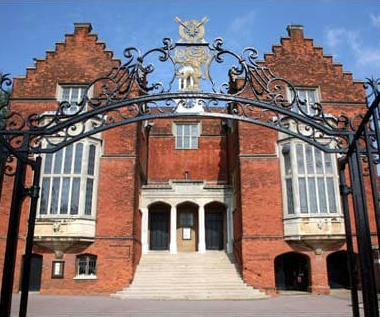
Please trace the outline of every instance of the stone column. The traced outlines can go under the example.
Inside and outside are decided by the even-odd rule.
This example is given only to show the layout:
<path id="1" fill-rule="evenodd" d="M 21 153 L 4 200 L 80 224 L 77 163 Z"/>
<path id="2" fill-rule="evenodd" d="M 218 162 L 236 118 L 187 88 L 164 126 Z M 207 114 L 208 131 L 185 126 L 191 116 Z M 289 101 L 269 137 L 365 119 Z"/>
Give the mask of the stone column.
<path id="1" fill-rule="evenodd" d="M 205 236 L 205 214 L 204 207 L 205 206 L 201 205 L 198 210 L 198 237 L 199 235 L 198 252 L 201 253 L 205 253 L 206 249 Z"/>
<path id="2" fill-rule="evenodd" d="M 147 254 L 148 252 L 148 212 L 149 214 L 148 208 L 141 208 L 142 215 L 141 224 L 141 236 L 142 250 L 142 254 Z"/>
<path id="3" fill-rule="evenodd" d="M 232 208 L 230 207 L 228 207 L 226 211 L 227 213 L 226 217 L 227 221 L 227 243 L 226 250 L 227 248 L 227 253 L 233 253 L 233 221 Z"/>
<path id="4" fill-rule="evenodd" d="M 170 223 L 170 253 L 172 254 L 176 254 L 177 252 L 177 211 L 176 206 L 172 206 L 171 208 Z"/>

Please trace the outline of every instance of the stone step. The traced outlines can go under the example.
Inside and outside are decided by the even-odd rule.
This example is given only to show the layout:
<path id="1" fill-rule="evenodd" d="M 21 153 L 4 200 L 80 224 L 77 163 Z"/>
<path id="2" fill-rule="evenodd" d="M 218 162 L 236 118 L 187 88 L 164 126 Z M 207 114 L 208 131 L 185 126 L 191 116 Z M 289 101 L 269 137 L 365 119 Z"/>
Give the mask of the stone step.
<path id="1" fill-rule="evenodd" d="M 171 265 L 162 265 L 142 266 L 137 268 L 137 270 L 156 270 L 156 271 L 160 269 L 164 270 L 164 269 L 172 271 L 173 270 L 200 270 L 219 271 L 223 271 L 223 270 L 227 271 L 231 271 L 231 269 L 237 269 L 228 265 L 222 265 L 224 266 L 212 265 L 209 266 L 205 265 L 186 265 L 188 266 L 182 265 L 173 264 Z"/>
<path id="2" fill-rule="evenodd" d="M 167 291 L 157 292 L 153 293 L 153 292 L 142 291 L 126 292 L 122 291 L 112 295 L 125 296 L 125 297 L 129 296 L 138 296 L 145 297 L 149 296 L 153 297 L 164 296 L 172 296 L 173 298 L 177 297 L 196 296 L 223 296 L 234 295 L 235 297 L 240 296 L 264 297 L 267 296 L 260 292 L 241 292 L 243 291 L 238 292 L 234 290 L 235 291 L 227 292 L 206 291 L 198 292 L 200 291 L 194 292 L 177 292 L 175 291 L 171 292 Z"/>
<path id="3" fill-rule="evenodd" d="M 250 294 L 261 293 L 257 290 L 253 290 L 249 288 L 233 287 L 225 287 L 221 288 L 215 287 L 210 288 L 210 287 L 185 288 L 162 288 L 156 287 L 158 288 L 140 287 L 136 287 L 132 288 L 127 288 L 123 290 L 118 292 L 123 294 L 134 293 L 162 294 L 166 293 L 181 294 L 189 294 L 212 293 L 218 294 L 223 293 L 229 293 L 240 294 L 238 293 Z"/>
<path id="4" fill-rule="evenodd" d="M 151 267 L 147 267 L 145 268 L 139 268 L 135 271 L 138 272 L 158 272 L 162 273 L 169 272 L 205 272 L 210 273 L 214 272 L 219 273 L 225 273 L 232 272 L 237 273 L 235 269 L 229 268 L 204 268 L 199 267 L 199 268 L 194 267 L 184 268 L 173 268 L 167 267 L 168 268 L 157 267 L 155 268 Z"/>
<path id="5" fill-rule="evenodd" d="M 179 270 L 183 269 L 187 270 L 196 269 L 203 270 L 201 269 L 208 270 L 230 270 L 232 269 L 230 265 L 219 266 L 217 265 L 209 265 L 211 266 L 201 265 L 197 266 L 191 265 L 187 265 L 189 266 L 173 264 L 171 265 L 162 265 L 142 266 L 137 269 L 140 270 L 144 270 L 148 269 L 155 270 L 162 269 Z"/>
<path id="6" fill-rule="evenodd" d="M 172 276 L 180 277 L 187 276 L 191 276 L 210 277 L 231 276 L 236 277 L 240 277 L 240 274 L 239 274 L 235 272 L 227 272 L 219 271 L 215 272 L 189 271 L 181 271 L 171 272 L 165 271 L 167 272 L 160 272 L 160 275 L 165 277 Z M 136 271 L 136 274 L 141 275 L 148 276 L 153 278 L 158 277 L 157 275 L 157 271 L 152 271 L 149 270 L 145 271 Z"/>
<path id="7" fill-rule="evenodd" d="M 206 292 L 198 293 L 154 293 L 156 294 L 150 293 L 139 293 L 135 292 L 137 293 L 115 294 L 113 295 L 120 298 L 129 299 L 127 298 L 134 299 L 168 299 L 173 300 L 194 298 L 199 299 L 208 299 L 212 298 L 216 299 L 220 298 L 221 299 L 249 299 L 265 298 L 269 297 L 261 293 L 257 293 L 253 294 L 249 293 L 238 293 L 234 292 L 228 293 L 204 293 Z"/>
<path id="8" fill-rule="evenodd" d="M 141 299 L 164 300 L 226 300 L 230 299 L 234 300 L 266 298 L 265 294 L 260 292 L 245 284 L 234 262 L 233 257 L 223 252 L 206 252 L 205 254 L 193 253 L 180 253 L 176 254 L 162 253 L 150 253 L 142 256 L 136 270 L 133 281 L 129 287 L 127 287 L 112 296 L 122 299 Z"/>
<path id="9" fill-rule="evenodd" d="M 207 283 L 211 282 L 216 283 L 235 283 L 244 284 L 240 277 L 232 276 L 224 276 L 223 279 L 217 277 L 212 277 L 208 276 L 191 278 L 184 276 L 158 276 L 154 277 L 142 276 L 137 276 L 133 279 L 132 284 L 139 282 L 148 282 L 151 284 L 161 284 L 161 282 L 170 283 L 178 282 L 186 284 L 203 283 L 201 282 Z"/>
<path id="10" fill-rule="evenodd" d="M 176 258 L 168 259 L 164 257 L 159 258 L 158 256 L 157 258 L 145 259 L 141 259 L 140 263 L 159 263 L 162 261 L 173 263 L 175 262 L 178 263 L 184 263 L 190 261 L 191 261 L 195 263 L 200 263 L 205 261 L 209 262 L 222 263 L 237 263 L 234 261 L 229 260 L 231 259 L 225 258 L 206 258 L 208 257 L 202 258 L 190 258 L 192 257 L 184 258 Z M 176 256 L 174 255 L 168 255 L 171 256 Z"/>
<path id="11" fill-rule="evenodd" d="M 179 290 L 175 289 L 171 290 L 165 289 L 162 290 L 158 289 L 153 290 L 133 289 L 128 289 L 121 291 L 117 292 L 117 294 L 122 295 L 136 294 L 153 295 L 166 295 L 170 294 L 177 295 L 192 295 L 209 294 L 217 295 L 234 294 L 236 295 L 241 294 L 248 295 L 252 295 L 263 294 L 257 290 L 249 289 L 239 289 L 241 290 L 233 289 L 229 290 L 213 289 L 203 289 L 187 290 L 183 289 Z"/>
<path id="12" fill-rule="evenodd" d="M 139 285 L 143 284 L 154 285 L 161 285 L 164 283 L 166 283 L 170 285 L 177 284 L 194 285 L 205 284 L 207 285 L 211 283 L 214 285 L 246 285 L 243 281 L 235 279 L 229 278 L 231 279 L 227 279 L 223 278 L 223 280 L 207 279 L 201 279 L 187 280 L 178 278 L 178 279 L 173 278 L 167 279 L 157 279 L 153 281 L 150 279 L 138 277 L 133 280 L 132 285 Z"/>
<path id="13" fill-rule="evenodd" d="M 247 285 L 242 282 L 230 282 L 208 283 L 178 283 L 178 281 L 169 281 L 163 284 L 164 283 L 150 283 L 150 284 L 146 281 L 145 281 L 137 283 L 133 282 L 131 286 L 135 287 L 133 288 L 140 287 L 145 287 L 156 288 L 154 287 L 163 288 L 188 288 L 211 287 L 219 288 L 232 287 L 238 288 L 245 287 L 252 287 Z"/>
<path id="14" fill-rule="evenodd" d="M 211 265 L 215 264 L 220 265 L 224 265 L 228 266 L 231 265 L 235 265 L 235 263 L 232 263 L 228 261 L 209 261 L 206 259 L 202 261 L 194 261 L 190 259 L 186 261 L 167 261 L 163 259 L 161 260 L 163 261 L 145 262 L 146 261 L 140 262 L 140 265 L 144 266 L 145 265 L 169 265 L 173 264 L 184 265 L 204 265 L 206 264 Z"/>

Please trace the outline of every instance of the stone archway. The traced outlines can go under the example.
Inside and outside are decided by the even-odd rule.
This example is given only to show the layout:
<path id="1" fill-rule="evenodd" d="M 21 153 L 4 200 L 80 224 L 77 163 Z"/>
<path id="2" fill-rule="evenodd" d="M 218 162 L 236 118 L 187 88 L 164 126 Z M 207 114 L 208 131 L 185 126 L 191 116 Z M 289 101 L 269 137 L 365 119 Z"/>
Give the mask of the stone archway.
<path id="1" fill-rule="evenodd" d="M 205 226 L 206 246 L 206 250 L 223 250 L 227 243 L 227 217 L 226 206 L 218 202 L 211 202 L 204 206 L 205 212 Z"/>
<path id="2" fill-rule="evenodd" d="M 149 207 L 149 218 L 148 222 L 149 238 L 149 249 L 153 251 L 158 251 L 169 250 L 170 236 L 170 206 L 164 203 L 159 202 L 154 204 Z"/>
<path id="3" fill-rule="evenodd" d="M 349 273 L 347 263 L 348 265 L 348 255 L 346 250 L 340 250 L 342 251 L 337 251 L 328 255 L 326 261 L 328 273 L 328 281 L 330 288 L 334 289 L 337 288 L 349 288 L 350 284 Z"/>
<path id="4" fill-rule="evenodd" d="M 275 271 L 275 284 L 277 289 L 282 290 L 286 290 L 307 291 L 309 286 L 309 277 L 310 267 L 309 260 L 308 256 L 300 253 L 293 252 L 289 252 L 280 255 L 276 257 L 274 261 Z"/>
<path id="5" fill-rule="evenodd" d="M 198 221 L 199 217 L 198 215 L 199 211 L 199 206 L 194 203 L 190 202 L 184 202 L 176 205 L 177 213 L 177 225 L 176 230 L 177 252 L 194 252 L 198 251 L 199 239 L 199 225 Z"/>

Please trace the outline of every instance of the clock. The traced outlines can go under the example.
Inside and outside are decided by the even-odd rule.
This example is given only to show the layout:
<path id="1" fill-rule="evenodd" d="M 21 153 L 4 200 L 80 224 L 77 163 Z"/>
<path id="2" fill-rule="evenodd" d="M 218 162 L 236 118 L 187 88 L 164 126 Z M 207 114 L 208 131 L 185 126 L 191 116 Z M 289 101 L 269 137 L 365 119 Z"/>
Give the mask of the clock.
<path id="1" fill-rule="evenodd" d="M 195 20 L 181 21 L 178 17 L 174 20 L 180 24 L 179 29 L 179 31 L 181 39 L 192 43 L 200 41 L 202 41 L 204 37 L 205 31 L 203 24 L 207 22 L 209 20 L 205 17 L 200 22 Z"/>

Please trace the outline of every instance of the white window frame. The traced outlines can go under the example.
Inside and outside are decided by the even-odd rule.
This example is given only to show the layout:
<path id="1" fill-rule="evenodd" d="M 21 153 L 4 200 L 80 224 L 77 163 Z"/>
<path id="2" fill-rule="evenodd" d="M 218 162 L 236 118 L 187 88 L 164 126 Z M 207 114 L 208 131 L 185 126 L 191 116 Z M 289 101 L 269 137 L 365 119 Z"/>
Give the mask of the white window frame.
<path id="1" fill-rule="evenodd" d="M 73 278 L 78 280 L 83 279 L 97 279 L 98 261 L 98 256 L 94 254 L 90 254 L 86 253 L 85 254 L 81 254 L 77 255 L 75 261 L 76 261 L 75 266 L 76 272 L 76 276 Z M 80 257 L 86 257 L 86 259 L 93 258 L 95 258 L 95 274 L 79 274 L 79 261 Z M 89 260 L 88 262 L 86 261 L 86 269 L 88 270 L 89 268 L 87 265 L 89 265 Z"/>
<path id="2" fill-rule="evenodd" d="M 173 134 L 175 137 L 175 149 L 182 150 L 191 150 L 198 149 L 199 147 L 199 138 L 201 134 L 201 123 L 199 122 L 183 121 L 179 122 L 174 122 L 172 126 L 172 130 Z M 189 147 L 185 147 L 184 142 L 184 126 L 190 126 L 189 131 L 190 131 L 189 138 Z M 177 131 L 177 127 L 179 126 L 183 126 L 182 129 L 182 136 L 178 136 Z M 196 135 L 193 135 L 191 126 L 196 126 L 197 130 L 197 131 Z M 197 137 L 197 142 L 196 147 L 193 143 L 192 139 L 193 137 Z M 182 138 L 181 144 L 182 145 L 178 146 L 178 140 L 180 137 Z"/>
<path id="3" fill-rule="evenodd" d="M 321 94 L 320 89 L 318 86 L 308 86 L 310 87 L 304 86 L 297 86 L 295 88 L 297 92 L 297 93 L 302 92 L 306 92 L 306 107 L 307 107 L 305 112 L 309 115 L 313 115 L 314 114 L 311 110 L 309 96 L 307 92 L 314 92 L 314 103 L 320 103 L 321 98 Z M 292 91 L 288 87 L 286 90 L 287 94 L 287 98 L 291 103 L 292 99 Z M 293 105 L 292 111 L 299 113 L 300 113 L 299 109 L 298 109 L 297 105 Z M 302 104 L 298 106 L 302 107 Z"/>
<path id="4" fill-rule="evenodd" d="M 83 85 L 73 84 L 59 84 L 58 86 L 57 84 L 56 95 L 56 99 L 60 102 L 64 101 L 63 96 L 64 89 L 70 89 L 69 92 L 69 98 L 68 102 L 71 104 L 72 102 L 79 103 L 85 95 L 84 94 L 86 90 L 89 87 L 85 84 Z M 76 100 L 72 100 L 71 101 L 72 97 L 73 88 L 75 88 L 79 89 L 77 98 Z M 76 107 L 71 106 L 71 108 L 66 109 L 68 110 L 66 114 L 72 114 L 76 112 Z M 91 98 L 93 94 L 93 87 L 92 85 L 87 93 L 88 97 Z M 86 107 L 85 105 L 82 112 L 86 111 Z"/>
<path id="5" fill-rule="evenodd" d="M 64 173 L 65 159 L 67 147 L 62 150 L 62 154 L 61 173 L 54 173 L 54 165 L 57 153 L 58 152 L 52 153 L 53 157 L 51 161 L 51 173 L 46 174 L 45 169 L 46 159 L 48 154 L 43 155 L 42 161 L 40 185 L 41 191 L 40 197 L 38 204 L 38 209 L 37 218 L 44 219 L 44 218 L 53 219 L 57 218 L 62 219 L 80 218 L 87 219 L 96 219 L 97 209 L 98 184 L 99 176 L 99 168 L 101 149 L 100 141 L 92 138 L 87 138 L 73 144 L 73 151 L 71 161 L 71 173 Z M 78 211 L 76 215 L 70 213 L 72 194 L 72 182 L 73 177 L 80 178 Z M 52 197 L 53 177 L 60 177 L 60 189 L 58 195 L 58 206 L 56 214 L 51 214 L 50 211 Z M 63 178 L 69 178 L 70 180 L 69 194 L 67 212 L 66 214 L 60 214 L 63 183 Z M 49 196 L 47 202 L 47 213 L 42 215 L 40 212 L 42 199 L 43 178 L 50 178 L 49 191 Z M 75 149 L 77 143 L 82 143 L 83 147 L 81 167 L 81 174 L 74 174 L 75 154 Z M 87 179 L 93 179 L 92 197 L 91 206 L 91 215 L 85 215 L 86 200 L 86 195 Z M 91 144 L 95 146 L 94 175 L 88 175 L 89 152 Z"/>
<path id="6" fill-rule="evenodd" d="M 342 216 L 339 187 L 337 164 L 336 163 L 336 154 L 330 154 L 331 156 L 332 174 L 317 174 L 315 169 L 316 165 L 314 161 L 314 174 L 307 174 L 306 158 L 305 157 L 306 148 L 309 144 L 306 143 L 293 138 L 289 138 L 281 141 L 279 144 L 281 177 L 283 202 L 283 214 L 285 219 L 304 217 L 308 218 L 313 217 L 335 217 Z M 306 184 L 307 197 L 308 213 L 301 213 L 301 200 L 299 194 L 299 178 L 304 176 Z M 307 181 L 308 177 L 314 179 L 316 191 L 317 209 L 317 213 L 312 213 L 310 210 L 310 199 Z M 318 185 L 316 179 L 323 176 L 325 185 L 325 196 L 327 208 L 327 213 L 322 213 L 320 209 L 320 203 Z M 330 212 L 328 193 L 326 178 L 330 177 L 333 179 L 333 183 L 335 195 L 335 200 L 336 212 Z M 303 147 L 304 169 L 304 174 L 298 174 L 296 145 L 300 143 Z M 286 183 L 286 179 L 291 179 L 292 185 L 294 214 L 289 214 L 288 209 L 288 200 Z M 287 143 L 290 147 L 289 151 L 291 168 L 291 175 L 286 175 L 284 154 L 282 152 L 283 148 Z M 322 165 L 323 171 L 325 171 L 325 164 Z M 313 151 L 313 157 L 314 155 L 314 149 Z"/>

